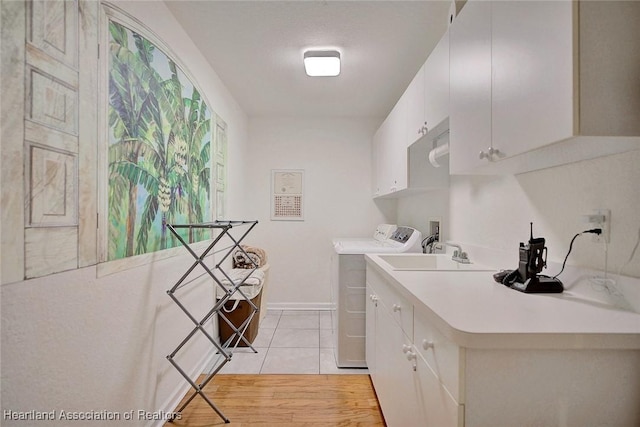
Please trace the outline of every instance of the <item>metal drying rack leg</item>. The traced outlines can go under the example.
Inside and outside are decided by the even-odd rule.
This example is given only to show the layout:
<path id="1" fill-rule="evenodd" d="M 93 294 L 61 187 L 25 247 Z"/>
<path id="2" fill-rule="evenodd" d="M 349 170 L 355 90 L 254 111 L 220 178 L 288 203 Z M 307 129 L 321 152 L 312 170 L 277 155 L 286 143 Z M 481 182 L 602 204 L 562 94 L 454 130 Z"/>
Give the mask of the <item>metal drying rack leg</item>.
<path id="1" fill-rule="evenodd" d="M 226 423 L 231 422 L 212 401 L 204 394 L 204 388 L 231 358 L 233 354 L 231 350 L 236 348 L 241 340 L 256 353 L 258 353 L 244 335 L 251 321 L 259 309 L 240 288 L 248 278 L 259 266 L 254 264 L 254 270 L 250 270 L 244 279 L 237 284 L 231 279 L 220 265 L 237 249 L 246 254 L 240 244 L 259 221 L 216 221 L 210 223 L 175 225 L 167 225 L 170 231 L 193 257 L 195 261 L 193 263 L 171 289 L 167 290 L 167 294 L 194 324 L 194 327 L 167 358 L 177 371 L 181 374 L 194 390 L 190 396 L 177 411 L 175 415 L 182 412 L 196 396 L 200 395 L 204 400 Z M 219 298 L 213 306 L 201 320 L 196 319 L 178 297 L 177 293 L 182 287 L 187 286 L 186 279 L 199 265 L 210 277 L 216 286 L 223 290 L 223 297 Z M 184 346 L 198 333 L 202 333 L 222 357 L 218 359 L 211 373 L 199 384 L 191 378 L 177 362 L 176 357 Z M 202 229 L 219 230 L 218 234 L 209 246 L 199 254 L 183 238 L 179 233 L 179 229 Z M 227 318 L 223 311 L 224 305 L 237 293 L 236 299 L 246 300 L 252 309 L 248 317 L 238 328 Z M 216 340 L 204 327 L 207 322 L 217 316 L 226 322 L 234 333 L 223 343 L 219 344 Z M 224 249 L 225 253 L 213 268 L 209 268 L 204 261 L 206 257 L 215 254 L 214 248 L 225 237 L 229 238 L 234 244 Z M 238 238 L 234 238 L 228 231 L 239 226 L 248 226 L 247 230 Z M 220 279 L 213 272 L 217 271 L 233 285 L 229 287 L 224 285 Z"/>

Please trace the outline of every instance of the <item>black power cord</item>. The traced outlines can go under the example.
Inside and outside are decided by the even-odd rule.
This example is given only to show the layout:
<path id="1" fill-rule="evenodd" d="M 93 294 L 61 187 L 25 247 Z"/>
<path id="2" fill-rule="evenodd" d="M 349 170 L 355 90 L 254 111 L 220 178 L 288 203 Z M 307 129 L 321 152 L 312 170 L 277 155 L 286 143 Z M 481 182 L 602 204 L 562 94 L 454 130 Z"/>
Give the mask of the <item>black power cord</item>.
<path id="1" fill-rule="evenodd" d="M 566 262 L 571 252 L 572 248 L 574 242 L 577 237 L 583 234 L 590 233 L 594 234 L 599 235 L 603 232 L 601 228 L 593 228 L 595 229 L 586 230 L 582 232 L 576 234 L 572 239 L 570 243 L 569 249 L 567 253 L 563 262 L 561 271 L 553 277 L 555 279 L 563 272 L 565 268 Z"/>

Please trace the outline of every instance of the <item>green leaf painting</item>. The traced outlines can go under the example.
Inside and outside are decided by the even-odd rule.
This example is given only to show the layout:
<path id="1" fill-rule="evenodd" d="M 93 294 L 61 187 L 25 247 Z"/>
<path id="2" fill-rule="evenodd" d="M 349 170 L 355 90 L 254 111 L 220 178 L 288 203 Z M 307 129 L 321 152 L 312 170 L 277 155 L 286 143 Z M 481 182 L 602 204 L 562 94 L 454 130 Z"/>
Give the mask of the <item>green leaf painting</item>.
<path id="1" fill-rule="evenodd" d="M 213 210 L 210 185 L 211 159 L 211 111 L 194 85 L 169 57 L 144 37 L 114 21 L 110 21 L 108 123 L 109 127 L 108 160 L 108 261 L 156 251 L 176 246 L 180 243 L 167 229 L 167 224 L 201 223 L 211 220 Z M 184 239 L 192 243 L 211 237 L 203 231 L 185 229 Z"/>

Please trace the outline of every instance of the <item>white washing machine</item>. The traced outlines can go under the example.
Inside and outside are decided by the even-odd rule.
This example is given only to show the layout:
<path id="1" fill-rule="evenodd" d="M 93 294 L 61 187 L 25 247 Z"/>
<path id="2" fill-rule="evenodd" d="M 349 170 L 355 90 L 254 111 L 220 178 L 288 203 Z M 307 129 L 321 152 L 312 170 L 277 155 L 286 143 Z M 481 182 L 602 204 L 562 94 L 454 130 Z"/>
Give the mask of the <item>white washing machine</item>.
<path id="1" fill-rule="evenodd" d="M 332 240 L 335 252 L 332 259 L 332 301 L 333 305 L 332 318 L 332 323 L 336 363 L 339 368 L 366 368 L 365 349 L 365 332 L 366 282 L 364 253 L 384 253 L 421 252 L 422 233 L 410 227 L 382 224 L 377 227 L 372 238 L 336 238 Z"/>

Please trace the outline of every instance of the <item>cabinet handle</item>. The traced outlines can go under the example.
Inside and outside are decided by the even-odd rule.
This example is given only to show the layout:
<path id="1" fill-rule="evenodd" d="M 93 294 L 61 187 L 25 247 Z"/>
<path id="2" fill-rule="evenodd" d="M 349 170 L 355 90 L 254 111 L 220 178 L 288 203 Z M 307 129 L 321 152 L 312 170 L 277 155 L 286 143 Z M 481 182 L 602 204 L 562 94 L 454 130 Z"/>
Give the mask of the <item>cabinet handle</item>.
<path id="1" fill-rule="evenodd" d="M 417 357 L 415 352 L 411 351 L 410 351 L 406 353 L 406 357 L 408 361 L 412 362 L 412 367 L 413 371 L 417 371 Z"/>
<path id="2" fill-rule="evenodd" d="M 489 147 L 487 151 L 480 151 L 479 154 L 479 159 L 486 159 L 490 161 L 493 160 L 493 156 L 497 156 L 501 154 L 500 150 L 492 147 Z"/>
<path id="3" fill-rule="evenodd" d="M 407 354 L 411 349 L 411 346 L 404 344 L 403 343 L 402 349 L 403 353 Z"/>
<path id="4" fill-rule="evenodd" d="M 425 339 L 422 342 L 422 346 L 424 350 L 433 349 L 434 347 L 434 343 L 433 341 L 429 341 Z"/>
<path id="5" fill-rule="evenodd" d="M 394 312 L 398 312 L 401 311 L 401 306 L 398 304 L 393 304 L 392 308 Z"/>

